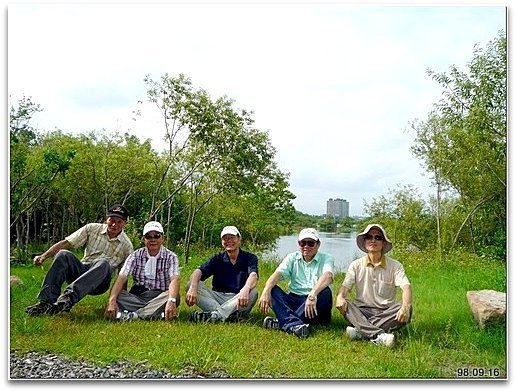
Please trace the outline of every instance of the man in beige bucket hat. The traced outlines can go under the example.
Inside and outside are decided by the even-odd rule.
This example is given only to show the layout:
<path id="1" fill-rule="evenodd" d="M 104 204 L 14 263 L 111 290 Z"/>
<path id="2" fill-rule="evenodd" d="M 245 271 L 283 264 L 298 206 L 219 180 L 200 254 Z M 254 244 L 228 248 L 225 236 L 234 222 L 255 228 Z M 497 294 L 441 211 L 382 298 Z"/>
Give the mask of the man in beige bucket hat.
<path id="1" fill-rule="evenodd" d="M 406 275 L 402 264 L 386 255 L 392 248 L 392 244 L 388 237 L 384 228 L 378 224 L 369 224 L 365 230 L 357 235 L 356 242 L 359 249 L 367 254 L 355 260 L 350 264 L 336 298 L 336 307 L 351 325 L 346 328 L 346 334 L 352 340 L 367 339 L 376 344 L 390 347 L 394 345 L 395 338 L 391 331 L 398 329 L 409 323 L 412 315 L 412 294 L 411 285 Z M 353 302 L 347 298 L 354 285 L 356 289 L 356 296 Z M 396 298 L 396 287 L 402 288 L 402 301 L 398 302 Z"/>

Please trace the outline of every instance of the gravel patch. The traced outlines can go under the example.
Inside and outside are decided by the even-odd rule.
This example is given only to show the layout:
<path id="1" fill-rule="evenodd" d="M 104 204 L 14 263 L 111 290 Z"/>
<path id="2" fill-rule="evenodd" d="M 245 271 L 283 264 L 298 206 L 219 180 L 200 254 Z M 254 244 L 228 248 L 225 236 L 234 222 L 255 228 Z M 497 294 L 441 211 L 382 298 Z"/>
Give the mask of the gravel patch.
<path id="1" fill-rule="evenodd" d="M 28 352 L 24 354 L 20 354 L 15 350 L 11 350 L 10 355 L 10 380 L 21 379 L 111 379 L 191 379 L 230 378 L 229 375 L 222 371 L 217 371 L 207 374 L 200 373 L 193 366 L 187 366 L 175 375 L 161 369 L 154 369 L 145 361 L 139 362 L 125 361 L 121 361 L 101 367 L 84 362 L 72 360 L 60 355 L 49 353 Z"/>

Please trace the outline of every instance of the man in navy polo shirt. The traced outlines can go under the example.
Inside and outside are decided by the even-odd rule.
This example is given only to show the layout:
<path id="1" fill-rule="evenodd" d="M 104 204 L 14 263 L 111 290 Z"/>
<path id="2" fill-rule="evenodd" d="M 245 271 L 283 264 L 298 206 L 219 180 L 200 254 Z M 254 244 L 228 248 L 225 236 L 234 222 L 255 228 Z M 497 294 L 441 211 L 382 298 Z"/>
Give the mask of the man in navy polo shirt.
<path id="1" fill-rule="evenodd" d="M 257 301 L 258 296 L 256 285 L 259 277 L 258 272 L 258 259 L 255 254 L 240 249 L 241 237 L 239 230 L 234 226 L 225 226 L 221 232 L 221 240 L 224 251 L 215 254 L 210 259 L 194 270 L 186 287 L 187 292 L 185 301 L 188 306 L 198 305 L 202 310 L 193 311 L 190 315 L 190 321 L 199 322 L 238 321 L 243 316 L 248 314 Z M 212 288 L 208 287 L 204 282 L 212 276 Z"/>

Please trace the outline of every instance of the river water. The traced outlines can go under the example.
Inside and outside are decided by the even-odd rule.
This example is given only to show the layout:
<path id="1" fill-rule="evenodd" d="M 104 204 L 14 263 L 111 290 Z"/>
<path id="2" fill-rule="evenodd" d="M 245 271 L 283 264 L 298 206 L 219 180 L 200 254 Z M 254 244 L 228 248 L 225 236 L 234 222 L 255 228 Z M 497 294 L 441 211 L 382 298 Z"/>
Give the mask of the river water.
<path id="1" fill-rule="evenodd" d="M 340 234 L 319 232 L 321 242 L 320 251 L 332 254 L 335 259 L 335 268 L 336 272 L 340 271 L 345 272 L 352 261 L 364 255 L 356 245 L 356 233 L 344 233 Z M 270 257 L 277 258 L 279 262 L 289 253 L 299 250 L 297 242 L 297 235 L 291 235 L 289 236 L 282 236 L 277 240 L 275 249 L 265 254 L 264 257 Z"/>

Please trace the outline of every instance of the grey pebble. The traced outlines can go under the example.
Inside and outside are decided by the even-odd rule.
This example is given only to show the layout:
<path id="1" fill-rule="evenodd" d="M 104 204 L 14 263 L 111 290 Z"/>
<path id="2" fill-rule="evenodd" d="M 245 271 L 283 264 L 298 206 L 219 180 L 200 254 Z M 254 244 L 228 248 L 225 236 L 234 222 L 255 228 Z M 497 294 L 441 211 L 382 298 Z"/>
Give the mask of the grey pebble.
<path id="1" fill-rule="evenodd" d="M 207 374 L 202 374 L 192 367 L 188 366 L 183 369 L 176 375 L 170 373 L 162 369 L 154 369 L 145 361 L 137 362 L 125 361 L 121 361 L 101 367 L 79 361 L 70 360 L 63 356 L 49 353 L 28 352 L 24 354 L 20 354 L 15 350 L 10 350 L 10 380 L 18 379 L 22 380 L 35 379 L 146 379 L 150 380 L 157 379 L 191 379 L 230 378 L 229 375 L 222 371 L 217 371 Z"/>

